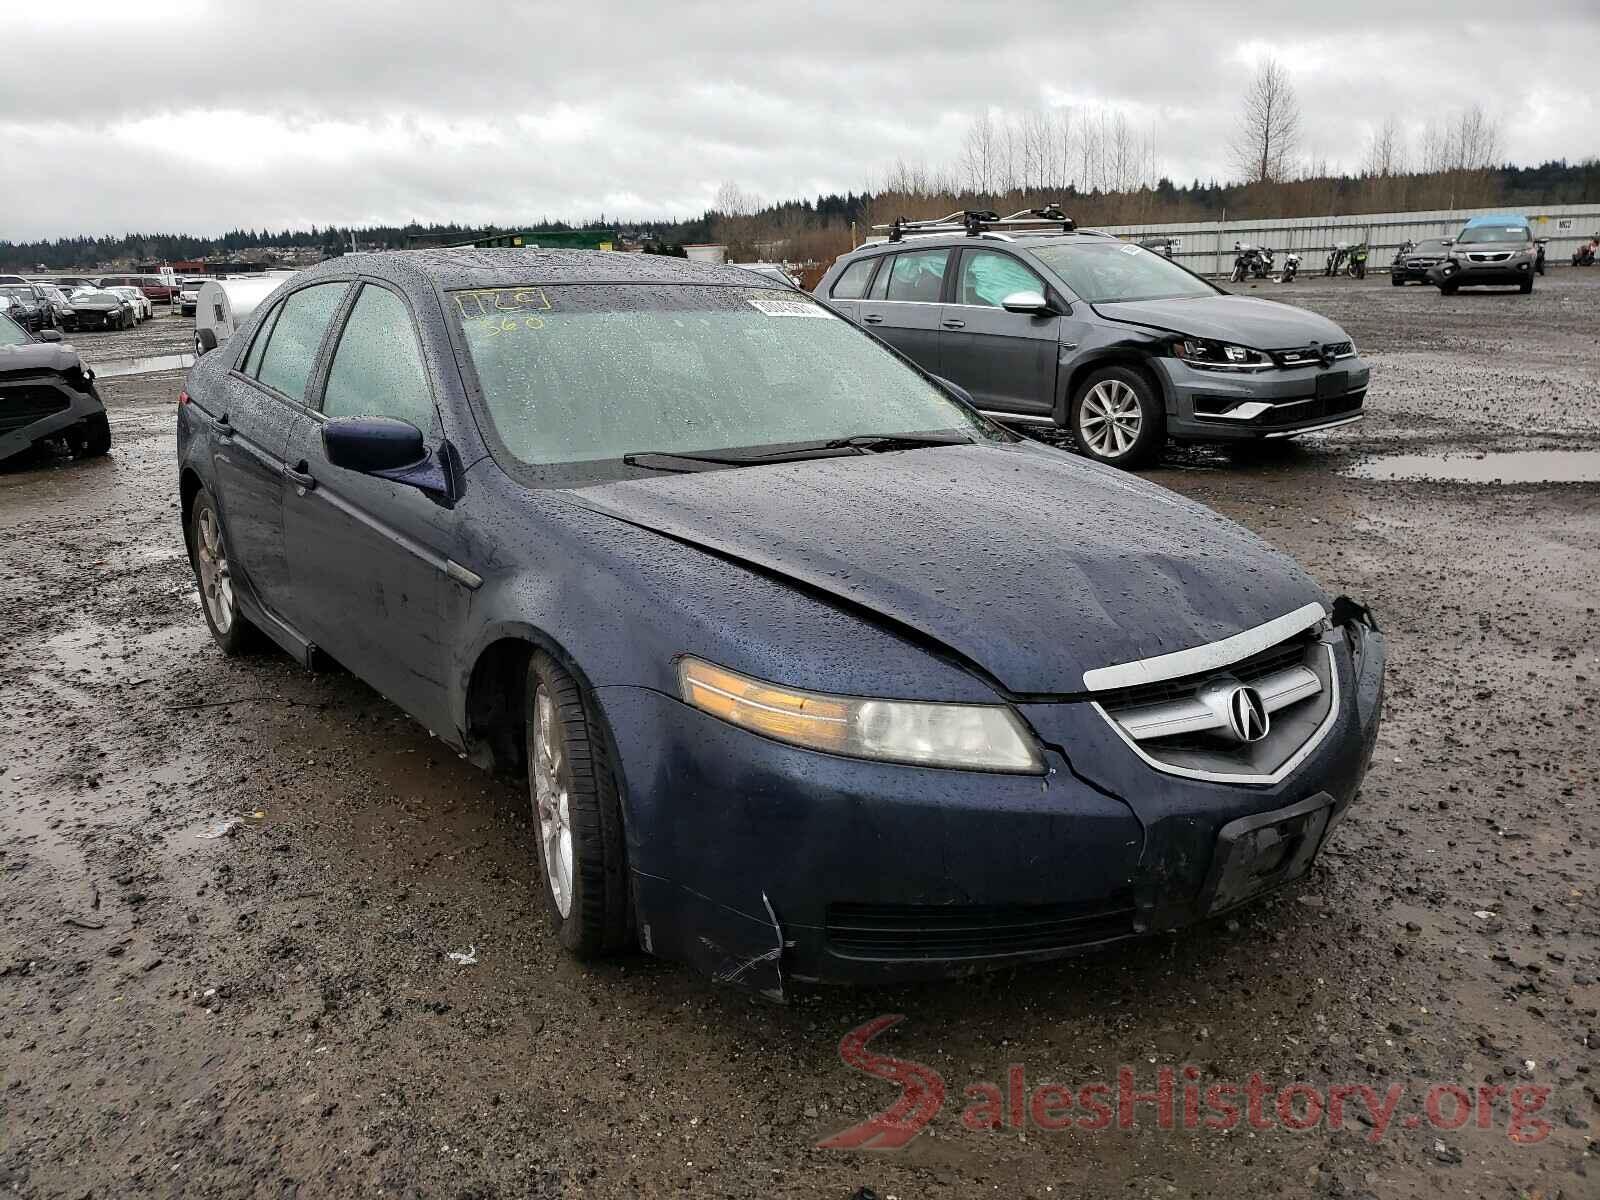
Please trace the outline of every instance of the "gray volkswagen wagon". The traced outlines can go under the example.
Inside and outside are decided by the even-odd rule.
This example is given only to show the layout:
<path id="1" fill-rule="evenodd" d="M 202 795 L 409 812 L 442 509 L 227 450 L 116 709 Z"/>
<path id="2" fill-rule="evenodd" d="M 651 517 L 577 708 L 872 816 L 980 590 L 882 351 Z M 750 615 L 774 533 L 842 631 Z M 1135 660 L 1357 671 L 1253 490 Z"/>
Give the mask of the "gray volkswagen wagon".
<path id="1" fill-rule="evenodd" d="M 1101 232 L 1078 229 L 1056 209 L 1006 217 L 968 212 L 929 222 L 894 222 L 886 240 L 868 243 L 841 257 L 820 281 L 815 294 L 842 316 L 863 326 L 924 369 L 965 389 L 979 409 L 1001 420 L 1051 424 L 1070 430 L 1083 453 L 1105 463 L 1129 468 L 1156 458 L 1167 440 L 1202 441 L 1287 438 L 1361 420 L 1370 371 L 1347 332 L 1322 316 L 1284 303 L 1230 294 L 1160 254 Z"/>

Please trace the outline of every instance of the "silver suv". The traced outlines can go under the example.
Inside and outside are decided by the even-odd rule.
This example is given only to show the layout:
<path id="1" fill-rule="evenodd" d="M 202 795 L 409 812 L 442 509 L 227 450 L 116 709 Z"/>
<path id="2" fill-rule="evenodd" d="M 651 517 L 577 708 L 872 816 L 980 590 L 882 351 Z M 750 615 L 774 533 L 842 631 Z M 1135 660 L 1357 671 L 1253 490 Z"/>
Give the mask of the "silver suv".
<path id="1" fill-rule="evenodd" d="M 1532 293 L 1538 246 L 1526 217 L 1514 215 L 1494 215 L 1471 218 L 1449 248 L 1446 260 L 1430 270 L 1428 276 L 1446 296 L 1463 286 L 1485 285 L 1517 285 L 1522 294 Z"/>
<path id="2" fill-rule="evenodd" d="M 1071 431 L 1085 455 L 1124 468 L 1154 459 L 1168 438 L 1203 442 L 1289 437 L 1361 420 L 1370 371 L 1347 333 L 1324 317 L 1287 304 L 1229 294 L 1160 254 L 1096 231 L 1078 230 L 1055 209 L 1001 219 L 990 213 L 955 214 L 938 222 L 895 222 L 886 240 L 866 244 L 840 258 L 821 280 L 815 293 L 839 314 L 861 325 L 928 372 L 964 389 L 978 408 L 1002 420 L 1053 424 Z"/>

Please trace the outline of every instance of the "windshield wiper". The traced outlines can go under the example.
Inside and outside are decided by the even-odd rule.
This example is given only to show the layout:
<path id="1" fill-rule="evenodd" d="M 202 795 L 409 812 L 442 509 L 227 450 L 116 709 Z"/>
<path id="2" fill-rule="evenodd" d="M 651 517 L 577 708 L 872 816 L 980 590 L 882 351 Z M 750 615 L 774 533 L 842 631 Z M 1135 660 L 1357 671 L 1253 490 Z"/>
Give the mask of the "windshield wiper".
<path id="1" fill-rule="evenodd" d="M 776 450 L 747 455 L 691 452 L 641 451 L 622 455 L 622 461 L 628 465 L 654 470 L 686 472 L 700 469 L 692 465 L 680 466 L 673 463 L 704 464 L 712 466 L 747 466 L 819 457 L 830 457 L 842 452 L 864 453 L 938 446 L 972 444 L 972 439 L 956 434 L 864 434 L 842 438 L 795 443 Z"/>
<path id="2" fill-rule="evenodd" d="M 762 460 L 770 460 L 788 457 L 805 457 L 824 451 L 855 449 L 859 452 L 881 452 L 937 446 L 972 444 L 972 439 L 958 434 L 864 434 L 822 441 L 801 443 L 761 455 Z"/>
<path id="3" fill-rule="evenodd" d="M 749 466 L 767 460 L 759 458 L 680 452 L 650 451 L 624 453 L 622 460 L 625 464 L 652 470 L 664 471 L 691 472 L 701 468 L 693 466 L 672 465 L 675 463 L 695 463 L 719 466 Z"/>

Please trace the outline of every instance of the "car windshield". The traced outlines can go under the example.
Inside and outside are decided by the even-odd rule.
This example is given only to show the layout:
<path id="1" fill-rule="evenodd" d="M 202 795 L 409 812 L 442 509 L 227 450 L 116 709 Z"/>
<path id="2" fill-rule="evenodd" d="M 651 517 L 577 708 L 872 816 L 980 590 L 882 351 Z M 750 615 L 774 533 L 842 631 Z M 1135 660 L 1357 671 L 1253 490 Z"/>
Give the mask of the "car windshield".
<path id="1" fill-rule="evenodd" d="M 1502 225 L 1493 226 L 1483 225 L 1464 228 L 1457 241 L 1465 243 L 1478 243 L 1525 242 L 1531 240 L 1531 234 L 1526 226 Z"/>
<path id="2" fill-rule="evenodd" d="M 1445 248 L 1443 240 L 1429 239 L 1417 243 L 1412 253 L 1423 254 L 1441 254 Z"/>
<path id="3" fill-rule="evenodd" d="M 0 346 L 16 346 L 30 344 L 32 340 L 23 328 L 9 317 L 0 312 Z"/>
<path id="4" fill-rule="evenodd" d="M 490 421 L 504 449 L 523 465 L 539 469 L 598 462 L 651 452 L 677 455 L 762 448 L 875 435 L 947 434 L 965 441 L 1005 438 L 858 330 L 809 298 L 785 290 L 717 286 L 567 285 L 452 291 L 450 309 L 465 336 Z M 581 478 L 592 471 L 539 471 L 552 480 Z"/>
<path id="5" fill-rule="evenodd" d="M 1063 278 L 1077 297 L 1092 303 L 1217 296 L 1218 290 L 1162 255 L 1135 245 L 1102 239 L 1033 247 L 1034 255 Z"/>

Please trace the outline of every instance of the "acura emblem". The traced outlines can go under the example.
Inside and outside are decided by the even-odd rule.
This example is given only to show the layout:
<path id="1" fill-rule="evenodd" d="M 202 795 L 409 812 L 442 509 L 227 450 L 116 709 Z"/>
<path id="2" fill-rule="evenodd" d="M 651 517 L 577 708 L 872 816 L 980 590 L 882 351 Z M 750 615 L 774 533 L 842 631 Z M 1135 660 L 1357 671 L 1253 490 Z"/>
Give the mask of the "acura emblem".
<path id="1" fill-rule="evenodd" d="M 1254 688 L 1240 685 L 1228 694 L 1226 714 L 1230 731 L 1237 740 L 1243 743 L 1257 742 L 1266 737 L 1270 726 L 1270 720 L 1262 698 Z"/>

